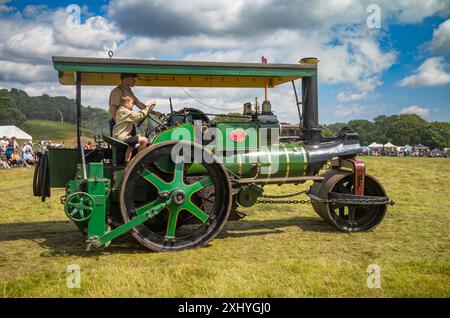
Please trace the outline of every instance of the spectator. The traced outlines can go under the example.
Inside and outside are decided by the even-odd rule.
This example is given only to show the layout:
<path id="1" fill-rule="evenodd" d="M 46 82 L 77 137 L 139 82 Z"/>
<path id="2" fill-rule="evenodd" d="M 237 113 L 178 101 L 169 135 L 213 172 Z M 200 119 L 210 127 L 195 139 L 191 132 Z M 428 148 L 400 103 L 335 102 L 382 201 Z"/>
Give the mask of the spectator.
<path id="1" fill-rule="evenodd" d="M 32 153 L 32 145 L 31 140 L 30 142 L 25 142 L 23 145 L 22 150 L 24 153 L 27 149 L 28 150 Z"/>
<path id="2" fill-rule="evenodd" d="M 26 163 L 24 159 L 23 159 L 19 153 L 19 151 L 14 151 L 12 155 L 10 160 L 12 164 L 12 165 L 21 166 L 32 167 Z"/>
<path id="3" fill-rule="evenodd" d="M 8 141 L 6 136 L 3 136 L 0 140 L 0 154 L 2 154 L 6 152 L 6 148 L 7 148 L 9 142 Z"/>
<path id="4" fill-rule="evenodd" d="M 14 152 L 14 144 L 11 139 L 8 139 L 8 145 L 6 146 L 6 150 L 5 152 L 6 156 L 6 160 L 10 166 L 11 164 L 12 166 L 11 158 Z"/>
<path id="5" fill-rule="evenodd" d="M 0 157 L 0 167 L 3 167 L 5 169 L 11 169 L 11 168 L 7 162 L 2 160 Z"/>
<path id="6" fill-rule="evenodd" d="M 18 149 L 16 148 L 20 148 L 19 144 L 18 144 L 15 136 L 14 136 L 12 137 L 11 138 L 11 139 L 14 150 L 15 151 Z"/>
<path id="7" fill-rule="evenodd" d="M 86 144 L 83 146 L 84 150 L 90 150 L 94 148 L 92 145 L 92 142 L 90 141 L 88 141 L 87 144 Z"/>
<path id="8" fill-rule="evenodd" d="M 34 165 L 35 163 L 35 159 L 30 149 L 26 149 L 23 154 L 22 157 L 23 160 L 26 165 Z"/>

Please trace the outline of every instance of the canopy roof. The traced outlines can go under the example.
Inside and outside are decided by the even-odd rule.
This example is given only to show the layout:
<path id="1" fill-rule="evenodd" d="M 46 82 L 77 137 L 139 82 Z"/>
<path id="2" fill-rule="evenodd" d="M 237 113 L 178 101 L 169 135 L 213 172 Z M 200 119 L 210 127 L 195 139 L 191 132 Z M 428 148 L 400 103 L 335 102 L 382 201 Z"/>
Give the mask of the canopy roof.
<path id="1" fill-rule="evenodd" d="M 379 144 L 375 142 L 374 142 L 369 145 L 367 146 L 370 148 L 382 148 L 383 146 L 383 144 Z"/>
<path id="2" fill-rule="evenodd" d="M 4 136 L 9 137 L 7 138 L 15 137 L 19 140 L 27 140 L 31 141 L 32 140 L 32 136 L 15 126 L 10 125 L 12 126 L 0 126 L 0 139 Z"/>
<path id="3" fill-rule="evenodd" d="M 58 72 L 59 82 L 64 85 L 75 85 L 76 72 L 81 73 L 81 85 L 100 85 L 111 86 L 120 84 L 120 73 L 134 73 L 138 75 L 136 79 L 136 86 L 163 86 L 192 87 L 264 87 L 266 82 L 270 88 L 303 77 L 310 77 L 316 75 L 318 65 L 305 63 L 293 64 L 232 63 L 220 62 L 176 61 L 142 60 L 129 59 L 101 58 L 59 57 L 52 57 L 54 67 Z"/>
<path id="4" fill-rule="evenodd" d="M 393 144 L 389 142 L 383 145 L 385 146 L 383 147 L 388 148 L 394 148 L 398 147 L 394 145 Z"/>

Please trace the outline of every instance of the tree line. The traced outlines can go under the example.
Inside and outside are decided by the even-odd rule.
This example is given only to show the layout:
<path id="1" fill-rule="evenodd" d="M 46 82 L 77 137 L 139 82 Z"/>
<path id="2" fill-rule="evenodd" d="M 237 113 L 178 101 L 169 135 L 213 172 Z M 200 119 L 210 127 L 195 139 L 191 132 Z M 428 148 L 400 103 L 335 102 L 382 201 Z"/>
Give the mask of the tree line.
<path id="1" fill-rule="evenodd" d="M 423 144 L 432 148 L 445 148 L 450 147 L 450 122 L 437 122 L 439 121 L 430 122 L 414 114 L 402 114 L 400 115 L 391 115 L 389 116 L 383 115 L 376 117 L 372 121 L 361 119 L 352 120 L 345 123 L 336 123 L 328 125 L 323 125 L 322 135 L 328 137 L 335 136 L 342 128 L 347 127 L 351 128 L 360 134 L 362 145 L 368 145 L 375 142 L 384 144 L 390 142 L 398 146 Z M 236 120 L 236 117 L 228 117 L 225 115 L 215 117 L 214 121 L 239 121 L 247 119 Z M 227 115 L 239 116 L 239 113 L 230 113 Z"/>
<path id="2" fill-rule="evenodd" d="M 375 117 L 372 121 L 359 119 L 350 121 L 346 123 L 337 123 L 324 126 L 323 136 L 334 136 L 338 131 L 344 127 L 349 127 L 359 133 L 363 145 L 367 145 L 373 142 L 384 144 L 390 142 L 397 146 L 422 144 L 434 148 L 443 148 L 450 147 L 450 122 L 440 122 L 436 121 L 430 122 L 414 114 L 402 114 L 400 115 L 389 115 L 391 116 L 382 115 Z"/>
<path id="3" fill-rule="evenodd" d="M 25 130 L 27 129 L 25 121 L 30 119 L 60 121 L 62 116 L 64 122 L 74 124 L 76 124 L 76 105 L 75 100 L 62 96 L 52 97 L 46 94 L 39 96 L 29 96 L 25 91 L 13 88 L 9 91 L 5 89 L 0 89 L 0 125 L 14 125 Z M 103 133 L 109 131 L 108 125 L 109 115 L 107 111 L 102 109 L 88 106 L 82 106 L 81 113 L 81 118 L 82 126 L 96 133 Z"/>

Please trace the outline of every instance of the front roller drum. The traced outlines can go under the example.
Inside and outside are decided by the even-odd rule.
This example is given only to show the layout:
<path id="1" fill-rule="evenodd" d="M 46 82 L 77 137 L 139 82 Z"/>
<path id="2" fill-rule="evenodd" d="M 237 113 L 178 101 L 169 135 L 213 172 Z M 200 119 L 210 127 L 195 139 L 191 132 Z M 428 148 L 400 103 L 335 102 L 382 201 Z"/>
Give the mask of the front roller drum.
<path id="1" fill-rule="evenodd" d="M 211 152 L 199 145 L 186 142 L 169 141 L 150 146 L 132 160 L 127 167 L 122 182 L 120 196 L 120 203 L 122 218 L 125 223 L 153 208 L 162 201 L 168 202 L 165 208 L 145 222 L 133 228 L 130 232 L 141 244 L 154 251 L 177 251 L 197 247 L 204 246 L 220 233 L 228 218 L 232 204 L 232 195 L 230 179 L 223 166 Z"/>
<path id="2" fill-rule="evenodd" d="M 360 204 L 356 205 L 352 204 L 322 203 L 312 202 L 312 205 L 317 214 L 340 230 L 347 232 L 355 232 L 368 231 L 374 229 L 383 219 L 387 210 L 387 205 L 382 205 Z M 354 194 L 354 182 L 353 173 L 350 171 L 332 169 L 324 174 L 324 180 L 321 182 L 315 182 L 311 188 L 311 193 L 323 199 L 327 199 L 330 192 L 349 194 Z M 369 175 L 365 175 L 364 196 L 371 196 L 386 197 L 386 192 L 380 183 L 373 177 Z"/>

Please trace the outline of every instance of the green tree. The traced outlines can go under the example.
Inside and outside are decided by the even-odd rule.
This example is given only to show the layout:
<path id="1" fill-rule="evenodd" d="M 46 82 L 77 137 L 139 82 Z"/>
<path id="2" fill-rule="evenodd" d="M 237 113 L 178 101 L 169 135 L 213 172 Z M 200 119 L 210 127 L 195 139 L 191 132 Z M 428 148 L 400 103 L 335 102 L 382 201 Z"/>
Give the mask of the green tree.
<path id="1" fill-rule="evenodd" d="M 25 128 L 24 123 L 26 119 L 25 115 L 18 110 L 15 103 L 15 100 L 9 96 L 7 90 L 0 90 L 0 125 L 13 125 L 17 126 L 21 128 Z"/>

